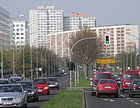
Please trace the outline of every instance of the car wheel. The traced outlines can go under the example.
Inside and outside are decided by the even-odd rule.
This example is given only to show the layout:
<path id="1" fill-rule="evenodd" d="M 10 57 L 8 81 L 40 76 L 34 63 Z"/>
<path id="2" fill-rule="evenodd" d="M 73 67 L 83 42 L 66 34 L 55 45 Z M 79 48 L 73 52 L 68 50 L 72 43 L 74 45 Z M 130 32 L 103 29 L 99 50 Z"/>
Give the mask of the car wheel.
<path id="1" fill-rule="evenodd" d="M 117 98 L 118 98 L 118 93 L 114 96 Z"/>
<path id="2" fill-rule="evenodd" d="M 47 95 L 50 95 L 50 91 L 48 91 Z"/>
<path id="3" fill-rule="evenodd" d="M 90 94 L 93 96 L 96 94 L 93 92 Z"/>
<path id="4" fill-rule="evenodd" d="M 39 97 L 36 97 L 34 101 L 34 102 L 38 102 L 39 101 Z"/>
<path id="5" fill-rule="evenodd" d="M 59 89 L 59 87 L 56 88 Z"/>

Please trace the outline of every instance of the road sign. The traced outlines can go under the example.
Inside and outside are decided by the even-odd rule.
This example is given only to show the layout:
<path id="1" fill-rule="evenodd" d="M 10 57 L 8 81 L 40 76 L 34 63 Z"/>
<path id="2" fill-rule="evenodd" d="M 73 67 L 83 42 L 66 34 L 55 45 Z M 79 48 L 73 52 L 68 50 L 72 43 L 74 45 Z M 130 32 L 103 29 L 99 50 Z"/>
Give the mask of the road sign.
<path id="1" fill-rule="evenodd" d="M 104 64 L 108 64 L 106 63 L 114 64 L 115 63 L 115 59 L 99 59 L 95 61 L 97 62 L 95 63 Z"/>

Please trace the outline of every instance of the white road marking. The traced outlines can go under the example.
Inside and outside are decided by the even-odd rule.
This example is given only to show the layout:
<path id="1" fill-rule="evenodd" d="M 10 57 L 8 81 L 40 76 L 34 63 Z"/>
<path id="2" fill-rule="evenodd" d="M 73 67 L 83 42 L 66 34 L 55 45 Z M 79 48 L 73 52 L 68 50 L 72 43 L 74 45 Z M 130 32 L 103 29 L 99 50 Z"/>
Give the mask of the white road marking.
<path id="1" fill-rule="evenodd" d="M 104 101 L 107 101 L 109 99 L 104 99 Z"/>
<path id="2" fill-rule="evenodd" d="M 135 102 L 136 105 L 139 105 L 139 103 Z"/>
<path id="3" fill-rule="evenodd" d="M 124 97 L 126 96 L 122 95 L 120 96 Z"/>
<path id="4" fill-rule="evenodd" d="M 111 102 L 114 102 L 114 100 L 110 99 Z"/>
<path id="5" fill-rule="evenodd" d="M 129 101 L 133 102 L 135 101 L 131 100 Z"/>
<path id="6" fill-rule="evenodd" d="M 129 98 L 125 98 L 128 100 L 129 100 Z"/>

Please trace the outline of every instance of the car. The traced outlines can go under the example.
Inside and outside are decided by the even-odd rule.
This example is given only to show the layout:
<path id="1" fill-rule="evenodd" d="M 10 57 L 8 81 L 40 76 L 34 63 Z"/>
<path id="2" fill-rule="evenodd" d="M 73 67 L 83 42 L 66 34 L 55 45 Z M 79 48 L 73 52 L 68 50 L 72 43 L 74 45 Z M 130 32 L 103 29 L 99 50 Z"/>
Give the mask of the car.
<path id="1" fill-rule="evenodd" d="M 34 81 L 35 85 L 38 90 L 39 94 L 42 95 L 46 94 L 49 95 L 50 93 L 48 82 L 47 78 L 46 77 L 44 78 L 35 78 Z"/>
<path id="2" fill-rule="evenodd" d="M 112 73 L 110 72 L 94 72 L 92 76 L 92 78 L 90 78 L 91 91 L 91 95 L 95 95 L 96 93 L 96 85 L 97 85 L 99 80 L 102 79 L 112 79 Z"/>
<path id="3" fill-rule="evenodd" d="M 27 97 L 28 101 L 33 101 L 37 102 L 39 100 L 39 96 L 37 88 L 35 87 L 35 83 L 32 81 L 20 81 L 17 83 L 21 84 L 24 89 L 24 90 L 28 92 L 28 96 Z"/>
<path id="4" fill-rule="evenodd" d="M 27 108 L 27 94 L 24 90 L 22 86 L 19 84 L 2 84 L 4 85 L 0 85 L 0 107 L 15 107 L 13 108 L 17 107 L 20 108 L 18 107 L 23 108 Z"/>
<path id="5" fill-rule="evenodd" d="M 47 77 L 48 83 L 50 88 L 55 88 L 59 89 L 59 84 L 57 78 L 58 77 Z"/>
<path id="6" fill-rule="evenodd" d="M 18 76 L 14 76 L 10 77 L 9 81 L 10 79 L 10 83 L 16 83 L 20 81 L 22 81 L 22 77 Z"/>
<path id="7" fill-rule="evenodd" d="M 133 80 L 136 79 L 140 79 L 140 73 L 138 71 L 132 70 L 125 70 L 122 75 L 121 77 L 121 81 L 120 90 L 123 92 L 128 91 L 129 93 L 130 86 Z"/>
<path id="8" fill-rule="evenodd" d="M 118 93 L 119 91 L 118 86 L 115 80 L 111 79 L 102 79 L 98 82 L 96 90 L 96 96 L 99 97 L 100 97 L 101 94 L 114 95 L 116 97 L 118 97 Z"/>
<path id="9" fill-rule="evenodd" d="M 9 84 L 10 83 L 9 79 L 0 79 L 0 84 Z"/>
<path id="10" fill-rule="evenodd" d="M 131 97 L 135 97 L 133 96 L 139 95 L 140 97 L 140 79 L 137 79 L 133 80 L 133 81 L 130 87 L 129 92 L 129 96 Z"/>
<path id="11" fill-rule="evenodd" d="M 113 77 L 114 81 L 115 80 L 119 87 L 120 87 L 121 81 L 121 76 L 118 74 L 114 74 Z"/>

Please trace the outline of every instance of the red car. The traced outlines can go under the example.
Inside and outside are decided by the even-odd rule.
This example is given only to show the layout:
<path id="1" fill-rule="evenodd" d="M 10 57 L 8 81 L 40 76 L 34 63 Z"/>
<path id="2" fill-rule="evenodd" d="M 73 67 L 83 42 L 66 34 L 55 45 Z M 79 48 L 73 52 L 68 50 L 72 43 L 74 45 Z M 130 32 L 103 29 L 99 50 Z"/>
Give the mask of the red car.
<path id="1" fill-rule="evenodd" d="M 96 94 L 97 98 L 98 97 L 102 94 L 113 95 L 116 97 L 118 97 L 118 93 L 119 89 L 118 91 L 118 86 L 115 80 L 111 79 L 101 79 L 97 85 Z"/>
<path id="2" fill-rule="evenodd" d="M 111 72 L 94 72 L 90 83 L 91 83 L 91 92 L 92 90 L 91 94 L 93 95 L 96 94 L 96 87 L 98 83 L 99 80 L 102 79 L 112 79 L 112 75 Z"/>
<path id="3" fill-rule="evenodd" d="M 130 86 L 133 80 L 136 79 L 140 79 L 140 75 L 138 71 L 129 70 L 125 70 L 122 75 L 121 78 L 121 83 L 120 88 L 123 93 L 125 90 L 129 90 L 130 88 Z"/>
<path id="4" fill-rule="evenodd" d="M 49 95 L 50 94 L 49 89 L 49 87 L 48 82 L 46 78 L 36 78 L 35 77 L 34 82 L 38 90 L 38 93 L 42 95 L 42 94 L 46 94 Z"/>

